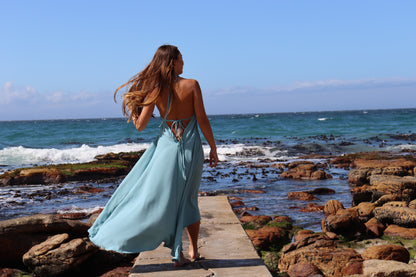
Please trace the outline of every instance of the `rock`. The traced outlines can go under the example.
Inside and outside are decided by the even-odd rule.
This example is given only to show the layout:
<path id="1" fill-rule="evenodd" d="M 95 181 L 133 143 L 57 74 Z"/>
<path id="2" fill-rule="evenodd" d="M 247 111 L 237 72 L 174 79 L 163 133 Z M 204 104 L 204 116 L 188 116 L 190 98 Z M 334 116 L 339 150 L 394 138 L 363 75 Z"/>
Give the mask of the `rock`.
<path id="1" fill-rule="evenodd" d="M 288 171 L 283 172 L 280 176 L 283 178 L 300 179 L 308 179 L 319 180 L 332 178 L 333 177 L 329 174 L 328 174 L 323 171 L 318 169 L 317 165 L 313 164 L 312 162 L 304 161 L 298 161 L 290 163 L 289 163 L 288 167 Z"/>
<path id="2" fill-rule="evenodd" d="M 370 175 L 370 184 L 359 187 L 352 188 L 351 191 L 353 199 L 353 205 L 357 205 L 362 202 L 376 202 L 378 207 L 377 200 L 384 195 L 388 195 L 390 194 L 400 196 L 394 200 L 409 201 L 416 198 L 416 178 L 412 176 L 404 176 L 404 177 L 388 175 Z"/>
<path id="3" fill-rule="evenodd" d="M 89 225 L 76 220 L 62 219 L 55 215 L 44 215 L 41 214 L 0 221 L 0 266 L 20 266 L 22 262 L 21 257 L 33 246 L 44 241 L 50 236 L 55 234 L 66 233 L 73 237 L 84 237 L 88 236 Z"/>
<path id="4" fill-rule="evenodd" d="M 382 206 L 398 207 L 406 207 L 408 206 L 407 203 L 408 202 L 402 201 L 391 201 L 386 203 Z"/>
<path id="5" fill-rule="evenodd" d="M 257 250 L 267 250 L 272 247 L 276 251 L 280 249 L 284 244 L 290 242 L 287 232 L 283 229 L 279 227 L 272 227 L 266 226 L 256 230 L 245 230 L 250 239 Z"/>
<path id="6" fill-rule="evenodd" d="M 319 171 L 312 172 L 311 176 L 310 177 L 311 180 L 319 180 L 332 179 L 332 175 L 329 174 L 322 170 L 317 170 Z"/>
<path id="7" fill-rule="evenodd" d="M 342 203 L 336 200 L 330 200 L 325 204 L 323 212 L 327 215 L 332 214 L 336 214 L 337 211 L 341 209 L 344 209 L 344 207 Z"/>
<path id="8" fill-rule="evenodd" d="M 280 257 L 277 252 L 269 251 L 262 251 L 262 259 L 264 263 L 271 272 L 278 272 L 278 262 Z"/>
<path id="9" fill-rule="evenodd" d="M 294 199 L 298 200 L 307 201 L 318 200 L 318 198 L 311 194 L 307 192 L 290 192 L 287 194 L 289 199 Z"/>
<path id="10" fill-rule="evenodd" d="M 416 210 L 406 207 L 397 207 L 389 206 L 385 204 L 381 207 L 374 208 L 374 215 L 377 220 L 382 223 L 387 224 L 395 224 L 400 226 L 411 227 L 416 227 Z"/>
<path id="11" fill-rule="evenodd" d="M 241 207 L 245 205 L 244 202 L 239 200 L 240 201 L 235 201 L 230 203 L 231 207 Z"/>
<path id="12" fill-rule="evenodd" d="M 416 178 L 412 176 L 406 176 L 402 177 L 398 176 L 382 175 L 371 175 L 370 178 L 370 184 L 373 189 L 377 191 L 382 192 L 385 194 L 401 194 L 407 189 L 412 190 L 407 193 L 414 193 L 411 195 L 416 195 L 414 192 L 416 185 Z"/>
<path id="13" fill-rule="evenodd" d="M 315 194 L 322 195 L 334 194 L 336 193 L 335 190 L 328 188 L 317 188 L 310 191 L 306 191 L 309 193 L 315 195 Z"/>
<path id="14" fill-rule="evenodd" d="M 131 269 L 132 271 L 132 266 L 127 266 L 123 267 L 118 267 L 107 272 L 101 275 L 100 277 L 124 277 L 129 276 Z"/>
<path id="15" fill-rule="evenodd" d="M 382 206 L 387 203 L 392 201 L 396 201 L 400 200 L 400 196 L 396 194 L 387 194 L 382 196 L 373 203 L 375 203 L 377 207 Z"/>
<path id="16" fill-rule="evenodd" d="M 240 220 L 242 223 L 253 222 L 260 223 L 258 224 L 264 225 L 268 222 L 272 220 L 273 219 L 269 216 L 244 216 L 240 218 Z"/>
<path id="17" fill-rule="evenodd" d="M 409 208 L 416 209 L 416 199 L 411 201 L 410 201 L 408 205 Z"/>
<path id="18" fill-rule="evenodd" d="M 144 152 L 144 151 L 125 153 L 117 153 L 119 154 L 110 153 L 105 155 L 97 156 L 98 161 L 79 164 L 64 164 L 17 169 L 1 174 L 0 175 L 0 186 L 9 186 L 31 184 L 40 184 L 59 183 L 67 181 L 101 180 L 126 175 Z"/>
<path id="19" fill-rule="evenodd" d="M 413 161 L 407 160 L 403 158 L 397 159 L 382 159 L 378 158 L 378 159 L 365 158 L 363 159 L 355 159 L 353 162 L 352 166 L 358 168 L 380 169 L 387 168 L 401 168 L 406 171 L 411 170 L 415 167 L 416 163 Z"/>
<path id="20" fill-rule="evenodd" d="M 360 219 L 361 220 L 366 221 L 373 217 L 373 210 L 374 210 L 376 206 L 374 203 L 366 202 L 362 202 L 356 207 L 357 209 L 358 215 Z"/>
<path id="21" fill-rule="evenodd" d="M 365 223 L 366 230 L 367 228 L 367 233 L 371 235 L 376 237 L 380 237 L 382 235 L 385 228 L 386 227 L 375 218 L 374 217 Z"/>
<path id="22" fill-rule="evenodd" d="M 397 245 L 389 244 L 386 245 L 378 245 L 369 247 L 364 250 L 361 254 L 364 260 L 376 259 L 383 260 L 393 260 L 405 263 L 409 263 L 410 255 L 408 251 L 405 247 Z"/>
<path id="23" fill-rule="evenodd" d="M 307 262 L 302 262 L 304 261 L 300 262 L 290 266 L 288 270 L 288 273 L 290 277 L 300 277 L 317 276 L 323 276 L 321 271 L 314 264 Z"/>
<path id="24" fill-rule="evenodd" d="M 324 206 L 318 205 L 314 203 L 310 203 L 304 208 L 300 209 L 301 212 L 315 212 L 322 211 L 324 208 Z"/>
<path id="25" fill-rule="evenodd" d="M 402 227 L 395 225 L 390 225 L 384 230 L 384 234 L 391 237 L 399 237 L 401 238 L 413 240 L 416 239 L 416 228 L 408 228 Z"/>
<path id="26" fill-rule="evenodd" d="M 328 231 L 345 236 L 350 238 L 354 237 L 358 234 L 364 233 L 365 229 L 364 224 L 359 220 L 357 210 L 351 209 L 338 210 L 335 215 L 330 215 L 324 219 L 323 224 L 324 226 L 323 231 Z"/>
<path id="27" fill-rule="evenodd" d="M 293 221 L 290 217 L 286 216 L 275 216 L 273 219 L 274 222 L 287 222 L 292 223 Z"/>
<path id="28" fill-rule="evenodd" d="M 361 261 L 351 261 L 353 262 L 349 262 L 342 268 L 341 272 L 341 276 L 348 276 L 355 275 L 359 275 L 363 273 L 363 262 Z"/>
<path id="29" fill-rule="evenodd" d="M 347 248 L 337 248 L 335 242 L 327 239 L 322 234 L 315 234 L 298 241 L 294 242 L 283 247 L 281 259 L 279 261 L 279 270 L 282 272 L 287 272 L 290 267 L 300 262 L 305 262 L 314 264 L 321 271 L 324 276 L 342 276 L 341 271 L 348 263 L 362 261 L 361 257 L 355 250 Z"/>
<path id="30" fill-rule="evenodd" d="M 23 255 L 23 263 L 38 276 L 60 276 L 69 272 L 74 271 L 88 258 L 99 249 L 91 243 L 87 238 L 80 238 L 74 239 L 66 243 L 61 243 L 69 237 L 65 233 L 66 237 L 63 235 L 57 235 L 50 238 L 44 242 L 31 248 L 28 252 Z"/>
<path id="31" fill-rule="evenodd" d="M 357 185 L 361 185 L 369 183 L 368 176 L 369 169 L 351 169 L 349 172 L 348 176 L 348 180 L 350 184 Z"/>
<path id="32" fill-rule="evenodd" d="M 413 264 L 411 265 L 397 261 L 389 260 L 379 260 L 374 259 L 370 260 L 365 260 L 363 263 L 363 276 L 368 277 L 378 276 L 383 277 L 416 277 L 416 265 Z"/>
<path id="33" fill-rule="evenodd" d="M 0 277 L 18 277 L 22 276 L 27 277 L 32 277 L 33 275 L 22 271 L 18 269 L 6 268 L 0 268 Z"/>
<path id="34" fill-rule="evenodd" d="M 294 237 L 294 241 L 299 241 L 316 233 L 310 230 L 305 230 L 307 229 L 298 231 Z"/>

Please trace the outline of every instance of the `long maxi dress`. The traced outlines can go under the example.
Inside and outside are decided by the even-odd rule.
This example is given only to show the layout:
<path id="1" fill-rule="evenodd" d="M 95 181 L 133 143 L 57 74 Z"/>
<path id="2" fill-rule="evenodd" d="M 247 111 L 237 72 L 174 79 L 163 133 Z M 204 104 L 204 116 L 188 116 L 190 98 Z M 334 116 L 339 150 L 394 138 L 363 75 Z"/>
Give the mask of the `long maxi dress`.
<path id="1" fill-rule="evenodd" d="M 201 179 L 204 157 L 201 140 L 195 114 L 191 117 L 188 124 L 184 127 L 184 121 L 190 119 L 167 120 L 166 115 L 162 119 L 159 135 L 142 156 L 122 182 L 107 203 L 105 207 L 89 231 L 90 240 L 96 245 L 107 250 L 112 250 L 123 253 L 136 253 L 155 249 L 163 242 L 166 247 L 171 248 L 172 261 L 180 261 L 180 253 L 182 249 L 182 232 L 184 228 L 200 220 L 200 215 L 198 205 L 198 192 Z M 175 134 L 180 127 L 184 131 L 178 139 Z M 169 96 L 167 111 L 170 105 L 170 98 Z M 171 121 L 171 127 L 167 124 Z"/>

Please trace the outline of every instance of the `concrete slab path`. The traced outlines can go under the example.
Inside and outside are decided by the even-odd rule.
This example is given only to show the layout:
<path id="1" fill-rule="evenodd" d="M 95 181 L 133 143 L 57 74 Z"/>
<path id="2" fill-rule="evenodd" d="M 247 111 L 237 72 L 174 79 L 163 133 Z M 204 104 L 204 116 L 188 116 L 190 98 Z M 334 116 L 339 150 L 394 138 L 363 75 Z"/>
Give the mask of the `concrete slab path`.
<path id="1" fill-rule="evenodd" d="M 239 276 L 262 277 L 270 277 L 272 276 L 257 253 L 235 214 L 234 214 L 226 196 L 216 196 L 214 197 L 199 197 L 199 204 L 201 215 L 201 227 L 199 239 L 199 251 L 203 259 L 180 268 L 175 268 L 171 260 L 170 249 L 161 246 L 152 251 L 144 252 L 139 255 L 130 273 L 129 277 L 151 277 L 155 276 L 166 277 L 183 276 L 190 277 Z M 189 243 L 186 233 L 184 231 L 183 238 L 184 253 L 186 257 Z"/>

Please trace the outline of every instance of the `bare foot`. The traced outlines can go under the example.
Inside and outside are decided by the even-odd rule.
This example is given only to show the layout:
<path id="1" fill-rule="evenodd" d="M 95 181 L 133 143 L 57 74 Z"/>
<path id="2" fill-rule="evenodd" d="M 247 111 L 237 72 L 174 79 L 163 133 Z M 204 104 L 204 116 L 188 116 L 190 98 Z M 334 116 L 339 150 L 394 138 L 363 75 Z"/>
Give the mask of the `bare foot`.
<path id="1" fill-rule="evenodd" d="M 189 255 L 192 261 L 193 261 L 201 259 L 200 253 L 198 252 L 194 252 L 193 250 L 189 250 Z"/>
<path id="2" fill-rule="evenodd" d="M 176 267 L 181 267 L 185 265 L 189 264 L 192 262 L 189 259 L 185 258 L 182 252 L 181 252 L 180 256 L 180 260 L 179 262 L 175 262 L 174 265 Z"/>

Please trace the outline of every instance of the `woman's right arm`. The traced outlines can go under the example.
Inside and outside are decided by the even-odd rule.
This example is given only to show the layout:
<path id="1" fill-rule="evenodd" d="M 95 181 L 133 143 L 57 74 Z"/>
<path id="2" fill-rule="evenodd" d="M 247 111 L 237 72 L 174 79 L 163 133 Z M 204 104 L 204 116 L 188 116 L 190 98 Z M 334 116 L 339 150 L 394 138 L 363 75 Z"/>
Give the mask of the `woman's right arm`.
<path id="1" fill-rule="evenodd" d="M 194 109 L 197 121 L 199 126 L 211 149 L 210 154 L 210 166 L 215 167 L 218 162 L 218 158 L 216 146 L 211 126 L 208 118 L 206 114 L 205 109 L 203 102 L 202 93 L 199 85 L 197 81 L 193 79 L 193 93 Z"/>

